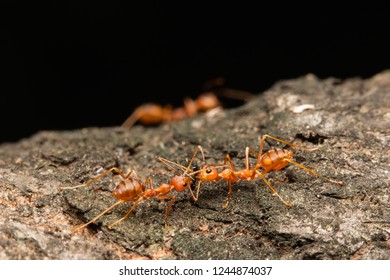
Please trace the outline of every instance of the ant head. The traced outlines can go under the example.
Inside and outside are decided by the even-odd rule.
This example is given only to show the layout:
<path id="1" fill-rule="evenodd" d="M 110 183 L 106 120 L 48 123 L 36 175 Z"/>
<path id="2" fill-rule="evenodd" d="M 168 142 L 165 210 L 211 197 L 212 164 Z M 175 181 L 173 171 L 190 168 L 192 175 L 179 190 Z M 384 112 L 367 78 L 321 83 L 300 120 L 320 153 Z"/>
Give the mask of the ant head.
<path id="1" fill-rule="evenodd" d="M 189 177 L 182 175 L 176 175 L 171 179 L 170 184 L 175 187 L 173 188 L 177 191 L 183 191 L 187 188 L 191 186 L 192 182 L 192 181 Z"/>
<path id="2" fill-rule="evenodd" d="M 197 172 L 199 173 L 197 177 L 197 178 L 202 181 L 213 181 L 218 179 L 218 171 L 216 167 L 208 165 L 205 165 L 202 169 Z"/>

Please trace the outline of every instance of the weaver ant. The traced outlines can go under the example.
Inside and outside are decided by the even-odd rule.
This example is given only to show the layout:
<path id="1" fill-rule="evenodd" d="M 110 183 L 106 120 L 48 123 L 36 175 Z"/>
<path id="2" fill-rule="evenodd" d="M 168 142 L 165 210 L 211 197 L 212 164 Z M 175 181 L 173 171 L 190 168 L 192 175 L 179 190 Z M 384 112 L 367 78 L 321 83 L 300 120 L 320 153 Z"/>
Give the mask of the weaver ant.
<path id="1" fill-rule="evenodd" d="M 201 152 L 203 160 L 203 164 L 205 164 L 206 163 L 203 150 L 201 146 L 197 146 L 197 147 L 188 166 L 186 167 L 184 166 L 164 158 L 160 157 L 158 157 L 158 161 L 159 160 L 173 170 L 178 170 L 173 167 L 174 166 L 175 166 L 181 169 L 186 173 L 188 169 L 192 163 L 195 157 L 199 150 Z M 195 196 L 191 188 L 192 187 L 189 188 L 190 194 L 191 196 L 194 201 L 197 201 L 198 199 L 198 191 L 196 196 Z M 203 171 L 203 169 L 204 168 L 193 171 L 193 172 L 188 174 L 188 176 L 192 176 Z M 222 167 L 226 166 L 228 165 L 219 165 Z"/>
<path id="2" fill-rule="evenodd" d="M 334 184 L 343 184 L 343 182 L 329 179 L 321 175 L 305 166 L 298 163 L 292 160 L 293 155 L 292 151 L 284 149 L 274 149 L 263 153 L 263 149 L 265 141 L 268 138 L 283 143 L 296 149 L 304 149 L 296 145 L 278 138 L 268 135 L 264 135 L 261 140 L 258 153 L 249 147 L 246 147 L 245 152 L 245 168 L 241 170 L 236 171 L 233 163 L 229 155 L 226 155 L 223 164 L 211 164 L 203 166 L 201 170 L 197 171 L 198 175 L 196 177 L 199 181 L 197 185 L 196 192 L 194 199 L 197 200 L 202 182 L 211 181 L 217 181 L 221 179 L 228 181 L 228 185 L 229 187 L 227 199 L 222 208 L 226 208 L 231 199 L 232 187 L 232 183 L 236 183 L 240 180 L 253 181 L 254 179 L 261 178 L 266 184 L 271 191 L 273 196 L 277 196 L 286 206 L 290 206 L 293 204 L 287 201 L 286 201 L 280 196 L 272 185 L 267 180 L 264 175 L 272 171 L 277 171 L 283 168 L 289 163 L 307 171 L 312 174 Z M 253 168 L 251 169 L 249 161 L 249 153 L 254 154 L 257 158 L 256 162 Z M 218 168 L 226 166 L 230 167 L 218 172 Z M 262 171 L 258 171 L 261 167 Z"/>
<path id="3" fill-rule="evenodd" d="M 113 196 L 119 200 L 115 203 L 106 209 L 90 221 L 72 229 L 71 232 L 75 232 L 85 227 L 94 222 L 111 210 L 122 203 L 130 201 L 134 202 L 129 211 L 120 219 L 109 225 L 109 229 L 110 229 L 129 216 L 140 202 L 155 197 L 159 199 L 172 199 L 166 210 L 165 217 L 165 227 L 167 227 L 167 221 L 169 213 L 175 201 L 175 195 L 169 194 L 173 189 L 180 192 L 190 187 L 193 182 L 191 177 L 191 173 L 188 172 L 195 157 L 195 153 L 187 167 L 185 167 L 183 174 L 172 177 L 169 184 L 163 184 L 156 188 L 153 188 L 153 183 L 151 177 L 147 178 L 143 183 L 132 169 L 126 176 L 116 167 L 110 169 L 97 176 L 91 180 L 83 184 L 72 187 L 67 187 L 63 189 L 75 189 L 81 187 L 85 187 L 89 185 L 102 177 L 107 175 L 112 172 L 119 174 L 122 179 L 117 185 L 112 193 Z M 164 163 L 174 170 L 170 163 L 174 163 L 162 158 L 158 158 Z M 149 183 L 149 187 L 147 190 L 146 187 Z"/>
<path id="4" fill-rule="evenodd" d="M 142 105 L 135 110 L 125 121 L 121 126 L 124 127 L 130 128 L 138 121 L 145 125 L 154 125 L 166 122 L 171 122 L 181 120 L 185 118 L 190 117 L 196 115 L 200 111 L 207 111 L 214 108 L 218 107 L 220 103 L 216 95 L 211 92 L 207 92 L 202 94 L 194 100 L 190 98 L 185 98 L 183 107 L 173 109 L 170 105 L 162 106 L 157 104 L 151 103 L 146 104 Z"/>

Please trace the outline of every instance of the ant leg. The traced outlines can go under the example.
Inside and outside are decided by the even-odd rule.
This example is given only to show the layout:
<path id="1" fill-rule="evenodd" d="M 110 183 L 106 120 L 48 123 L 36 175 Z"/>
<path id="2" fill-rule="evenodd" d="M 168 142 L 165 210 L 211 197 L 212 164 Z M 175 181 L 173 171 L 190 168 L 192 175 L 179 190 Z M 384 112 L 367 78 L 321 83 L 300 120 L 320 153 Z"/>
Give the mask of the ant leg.
<path id="1" fill-rule="evenodd" d="M 99 219 L 102 216 L 117 206 L 127 201 L 123 200 L 119 200 L 119 201 L 115 203 L 111 206 L 109 207 L 90 221 L 82 225 L 76 227 L 71 230 L 71 232 L 75 232 L 83 228 Z"/>
<path id="2" fill-rule="evenodd" d="M 140 202 L 144 200 L 144 199 L 145 198 L 141 197 L 136 201 L 134 203 L 128 212 L 121 218 L 108 226 L 109 229 L 113 229 L 111 228 L 115 226 L 115 225 L 119 223 L 128 217 L 133 211 Z"/>
<path id="3" fill-rule="evenodd" d="M 115 222 L 111 224 L 110 224 L 108 228 L 110 229 L 120 222 L 128 217 L 133 211 L 139 203 L 145 199 L 144 197 L 140 197 L 139 199 L 135 201 L 133 205 L 130 209 L 125 215 L 125 216 Z M 149 189 L 153 190 L 153 182 L 151 177 L 148 177 L 145 182 L 144 185 L 146 186 L 149 182 Z"/>
<path id="4" fill-rule="evenodd" d="M 286 161 L 298 167 L 307 171 L 312 174 L 325 180 L 332 183 L 341 185 L 344 182 L 340 181 L 336 181 L 325 177 L 312 170 L 307 167 L 289 159 L 284 159 L 284 161 Z"/>
<path id="5" fill-rule="evenodd" d="M 237 176 L 235 174 L 235 168 L 231 158 L 229 154 L 228 153 L 225 157 L 223 165 L 224 164 L 225 166 L 227 161 L 228 161 L 231 169 L 232 171 L 230 176 L 232 176 L 232 178 L 229 178 L 228 183 L 228 187 L 229 187 L 226 201 L 225 202 L 222 207 L 223 209 L 227 208 L 228 205 L 231 200 L 232 186 L 232 181 L 237 182 L 238 180 Z M 247 163 L 246 166 L 248 167 Z M 248 163 L 249 165 L 249 160 Z"/>
<path id="6" fill-rule="evenodd" d="M 246 159 L 248 168 L 250 171 L 249 166 L 249 154 L 252 153 L 257 159 L 257 160 L 261 159 L 261 155 L 259 158 L 258 154 L 259 155 L 256 151 L 249 147 L 246 147 Z M 256 164 L 254 168 L 255 169 L 250 170 L 252 171 L 252 174 L 250 179 L 252 182 L 255 178 L 256 174 L 257 173 L 253 171 L 255 171 L 261 167 L 261 165 L 258 165 L 256 161 Z"/>
<path id="7" fill-rule="evenodd" d="M 195 196 L 192 190 L 190 186 L 189 188 L 190 194 L 193 200 L 196 201 L 198 200 L 199 193 L 201 182 L 202 181 L 199 181 L 197 186 L 196 189 L 196 194 Z"/>
<path id="8" fill-rule="evenodd" d="M 173 195 L 160 195 L 156 197 L 159 199 L 171 199 L 171 201 L 166 210 L 165 217 L 164 225 L 166 229 L 168 227 L 167 222 L 168 216 L 171 209 L 173 205 L 175 200 L 175 196 Z"/>
<path id="9" fill-rule="evenodd" d="M 295 149 L 297 149 L 305 151 L 313 151 L 318 150 L 318 147 L 312 148 L 306 148 L 296 145 L 292 143 L 275 137 L 268 135 L 264 135 L 263 139 L 264 138 L 270 138 L 278 142 L 285 144 L 294 148 Z"/>
<path id="10" fill-rule="evenodd" d="M 123 127 L 130 128 L 139 120 L 142 114 L 143 108 L 144 110 L 143 106 L 136 108 L 135 110 L 122 124 L 121 126 Z"/>
<path id="11" fill-rule="evenodd" d="M 259 166 L 260 164 L 261 158 L 263 151 L 264 144 L 265 140 L 268 135 L 263 135 L 263 136 L 260 142 L 259 150 L 257 154 L 256 166 Z"/>
<path id="12" fill-rule="evenodd" d="M 248 158 L 249 156 L 249 151 L 257 158 L 258 157 L 258 153 L 256 151 L 249 147 L 247 147 L 245 148 L 249 150 L 248 153 Z"/>
<path id="13" fill-rule="evenodd" d="M 201 152 L 202 156 L 203 163 L 205 164 L 205 159 L 203 150 L 202 146 L 198 145 L 186 169 L 184 174 L 182 175 L 188 174 L 188 172 L 195 157 L 199 150 Z"/>
<path id="14" fill-rule="evenodd" d="M 227 198 L 225 202 L 222 207 L 224 209 L 226 209 L 228 205 L 231 200 L 232 187 L 232 183 L 230 180 L 228 183 L 229 188 Z"/>
<path id="15" fill-rule="evenodd" d="M 258 176 L 262 178 L 262 179 L 267 185 L 270 189 L 272 193 L 272 195 L 276 196 L 287 206 L 292 206 L 292 203 L 289 202 L 284 200 L 271 185 L 262 173 L 256 170 L 256 172 L 258 175 Z"/>
<path id="16" fill-rule="evenodd" d="M 250 170 L 249 155 L 250 149 L 251 149 L 250 147 L 246 147 L 245 152 L 245 168 L 246 170 Z"/>
<path id="17" fill-rule="evenodd" d="M 148 177 L 145 181 L 144 185 L 146 186 L 149 182 L 149 189 L 153 190 L 154 189 L 153 186 L 153 182 L 151 177 Z"/>
<path id="18" fill-rule="evenodd" d="M 194 201 L 197 201 L 198 200 L 200 188 L 202 181 L 199 181 L 198 184 L 196 194 L 196 198 L 195 196 L 196 200 Z"/>
<path id="19" fill-rule="evenodd" d="M 97 176 L 89 181 L 86 182 L 86 183 L 71 187 L 64 187 L 63 190 L 66 189 L 75 189 L 81 187 L 85 187 L 89 185 L 99 179 L 107 175 L 112 172 L 118 173 L 122 178 L 123 179 L 127 179 L 133 172 L 135 175 L 135 171 L 133 170 L 131 170 L 128 174 L 124 175 L 118 168 L 114 167 L 110 169 Z"/>
<path id="20" fill-rule="evenodd" d="M 228 153 L 225 157 L 224 162 L 222 166 L 225 166 L 227 161 L 229 162 L 230 168 L 233 172 L 235 172 L 235 168 L 231 158 L 229 154 Z"/>
<path id="21" fill-rule="evenodd" d="M 264 135 L 262 141 L 265 141 L 266 138 L 269 138 L 275 141 L 285 144 L 294 148 L 298 148 L 298 146 L 292 143 L 281 139 L 270 135 L 265 134 L 267 135 Z"/>
<path id="22" fill-rule="evenodd" d="M 264 135 L 263 137 L 265 142 L 266 137 L 267 138 L 270 138 L 278 142 L 285 144 L 294 148 L 295 149 L 297 149 L 309 151 L 313 151 L 318 149 L 317 147 L 315 148 L 305 148 L 292 143 L 270 135 Z"/>

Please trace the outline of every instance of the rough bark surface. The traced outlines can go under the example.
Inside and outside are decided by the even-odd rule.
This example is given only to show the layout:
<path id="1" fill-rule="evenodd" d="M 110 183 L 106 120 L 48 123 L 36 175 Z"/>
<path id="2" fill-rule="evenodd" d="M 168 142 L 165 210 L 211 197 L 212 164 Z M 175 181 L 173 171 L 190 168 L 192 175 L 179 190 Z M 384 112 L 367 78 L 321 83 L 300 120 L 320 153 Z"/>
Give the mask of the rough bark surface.
<path id="1" fill-rule="evenodd" d="M 88 128 L 74 131 L 42 132 L 20 142 L 0 145 L 0 259 L 390 259 L 390 215 L 389 180 L 390 102 L 390 72 L 383 72 L 367 80 L 356 78 L 343 81 L 333 78 L 320 80 L 311 74 L 295 80 L 281 81 L 243 106 L 229 110 L 215 110 L 184 121 L 152 128 L 136 126 L 129 130 L 120 128 Z M 283 198 L 293 203 L 293 207 L 285 207 L 270 191 L 261 179 L 251 182 L 241 181 L 234 184 L 231 202 L 226 209 L 221 208 L 227 197 L 227 182 L 203 183 L 198 202 L 191 201 L 188 190 L 178 193 L 168 221 L 170 227 L 164 228 L 165 201 L 151 199 L 140 204 L 134 214 L 109 231 L 108 225 L 125 214 L 132 203 L 122 204 L 97 222 L 77 233 L 70 233 L 70 229 L 89 220 L 116 201 L 111 195 L 117 177 L 106 176 L 89 187 L 62 191 L 62 187 L 77 185 L 94 177 L 101 171 L 115 166 L 124 171 L 135 169 L 140 178 L 152 177 L 155 186 L 169 182 L 174 173 L 156 159 L 160 156 L 185 165 L 199 144 L 203 146 L 208 163 L 221 163 L 228 152 L 239 170 L 244 167 L 245 147 L 258 148 L 260 138 L 264 133 L 317 150 L 311 151 L 294 150 L 294 160 L 327 177 L 345 182 L 342 186 L 332 184 L 292 165 L 266 176 Z M 313 104 L 314 108 L 298 112 L 301 104 Z M 269 150 L 271 146 L 284 147 L 281 143 L 266 143 L 265 148 Z M 197 158 L 195 164 L 200 164 L 201 160 Z"/>

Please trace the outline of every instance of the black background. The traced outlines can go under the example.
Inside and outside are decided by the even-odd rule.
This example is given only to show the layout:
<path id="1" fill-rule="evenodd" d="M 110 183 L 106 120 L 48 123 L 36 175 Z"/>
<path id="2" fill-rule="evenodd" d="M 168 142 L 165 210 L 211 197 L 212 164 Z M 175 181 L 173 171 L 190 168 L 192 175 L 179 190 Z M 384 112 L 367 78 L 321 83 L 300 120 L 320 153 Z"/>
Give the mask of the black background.
<path id="1" fill-rule="evenodd" d="M 258 93 L 265 90 L 278 80 L 295 78 L 311 72 L 321 78 L 333 77 L 344 78 L 359 76 L 366 78 L 390 67 L 389 9 L 364 3 L 360 8 L 355 2 L 352 6 L 342 8 L 329 2 L 318 3 L 314 6 L 295 6 L 295 4 L 255 5 L 240 1 L 234 4 L 196 1 L 171 3 L 155 2 L 139 3 L 112 1 L 101 2 L 91 1 L 58 1 L 44 2 L 3 0 L 0 8 L 1 54 L 1 142 L 18 140 L 41 130 L 54 130 L 74 129 L 91 126 L 111 126 L 120 125 L 133 109 L 143 103 L 150 101 L 180 105 L 184 96 L 195 97 L 202 91 L 201 84 L 214 77 L 225 77 L 227 87 Z"/>

